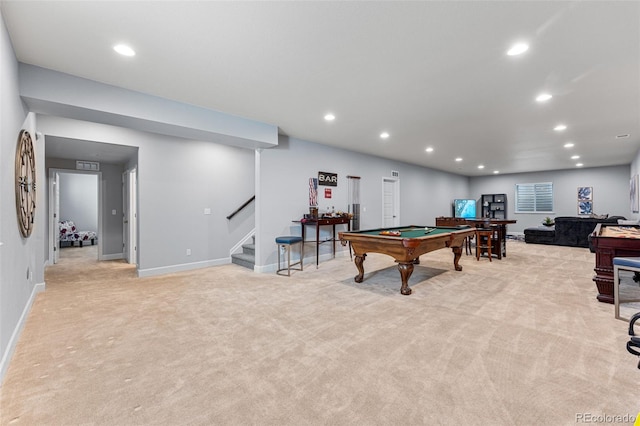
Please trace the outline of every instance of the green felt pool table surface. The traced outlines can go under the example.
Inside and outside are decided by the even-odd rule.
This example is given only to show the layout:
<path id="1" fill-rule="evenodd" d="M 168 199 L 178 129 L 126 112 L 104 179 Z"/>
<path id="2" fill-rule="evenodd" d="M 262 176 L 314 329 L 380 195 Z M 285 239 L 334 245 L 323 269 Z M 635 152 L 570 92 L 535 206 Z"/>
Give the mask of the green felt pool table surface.
<path id="1" fill-rule="evenodd" d="M 395 236 L 395 238 L 416 238 L 454 232 L 469 228 L 468 226 L 462 227 L 429 227 L 412 225 L 412 226 L 384 228 L 357 231 L 353 231 L 350 233 L 369 235 L 381 235 L 380 233 L 384 231 L 398 231 L 402 234 L 399 236 Z"/>

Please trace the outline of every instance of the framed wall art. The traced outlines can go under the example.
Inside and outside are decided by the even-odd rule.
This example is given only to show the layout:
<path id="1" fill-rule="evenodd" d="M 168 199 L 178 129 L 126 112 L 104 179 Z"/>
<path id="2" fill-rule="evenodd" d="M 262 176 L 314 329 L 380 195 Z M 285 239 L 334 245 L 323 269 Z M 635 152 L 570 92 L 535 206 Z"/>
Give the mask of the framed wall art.
<path id="1" fill-rule="evenodd" d="M 591 187 L 578 187 L 577 194 L 577 200 L 580 201 L 593 201 L 593 188 Z"/>
<path id="2" fill-rule="evenodd" d="M 593 214 L 593 201 L 578 201 L 578 215 L 589 215 Z"/>

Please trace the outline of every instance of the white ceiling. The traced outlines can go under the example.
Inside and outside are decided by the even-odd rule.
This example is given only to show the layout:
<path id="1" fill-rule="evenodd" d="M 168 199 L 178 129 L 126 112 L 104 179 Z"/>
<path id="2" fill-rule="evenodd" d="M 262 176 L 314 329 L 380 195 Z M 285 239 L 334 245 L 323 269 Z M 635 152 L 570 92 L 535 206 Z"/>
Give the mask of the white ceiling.
<path id="1" fill-rule="evenodd" d="M 296 2 L 130 1 L 1 1 L 2 12 L 19 61 L 174 100 L 277 125 L 284 135 L 470 176 L 504 173 L 575 168 L 574 154 L 587 167 L 629 164 L 640 147 L 640 2 L 486 1 L 363 2 L 301 1 Z M 522 39 L 530 44 L 529 52 L 516 58 L 504 55 L 511 44 Z M 134 58 L 121 57 L 112 51 L 113 44 L 127 42 L 138 52 Z M 543 105 L 533 99 L 543 90 L 555 96 Z M 552 130 L 560 122 L 569 126 L 562 134 Z M 330 124 L 322 117 L 329 111 L 337 116 Z M 378 138 L 382 130 L 391 133 L 387 141 Z M 569 140 L 576 144 L 571 150 L 562 147 Z M 424 151 L 429 145 L 435 149 L 430 155 Z"/>

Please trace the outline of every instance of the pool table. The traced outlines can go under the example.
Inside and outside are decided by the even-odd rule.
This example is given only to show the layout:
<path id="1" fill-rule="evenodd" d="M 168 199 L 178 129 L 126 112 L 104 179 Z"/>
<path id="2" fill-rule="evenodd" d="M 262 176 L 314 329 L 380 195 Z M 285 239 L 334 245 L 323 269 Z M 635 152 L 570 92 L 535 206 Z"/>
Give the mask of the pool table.
<path id="1" fill-rule="evenodd" d="M 591 238 L 591 244 L 595 253 L 595 266 L 594 271 L 596 275 L 593 278 L 598 290 L 597 301 L 614 304 L 613 257 L 636 257 L 640 256 L 640 226 L 636 225 L 623 225 L 598 223 L 590 236 Z"/>
<path id="2" fill-rule="evenodd" d="M 339 233 L 339 239 L 343 245 L 350 243 L 355 256 L 354 261 L 359 273 L 353 278 L 357 283 L 363 282 L 364 275 L 364 268 L 363 264 L 367 254 L 372 252 L 385 254 L 393 257 L 398 264 L 402 283 L 400 291 L 402 295 L 410 295 L 412 291 L 408 285 L 408 281 L 414 269 L 414 264 L 418 264 L 420 255 L 443 248 L 451 248 L 454 255 L 454 267 L 457 272 L 463 269 L 459 262 L 466 238 L 475 235 L 475 228 L 467 226 L 449 227 L 429 227 L 412 225 L 402 227 L 374 229 Z"/>

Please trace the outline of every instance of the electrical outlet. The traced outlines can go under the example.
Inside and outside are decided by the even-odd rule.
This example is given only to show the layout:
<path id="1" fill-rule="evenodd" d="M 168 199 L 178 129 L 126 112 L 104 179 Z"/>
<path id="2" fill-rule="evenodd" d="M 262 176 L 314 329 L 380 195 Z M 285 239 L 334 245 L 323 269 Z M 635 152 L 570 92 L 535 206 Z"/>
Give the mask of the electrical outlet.
<path id="1" fill-rule="evenodd" d="M 186 255 L 189 256 L 191 255 L 191 249 L 186 249 Z"/>

